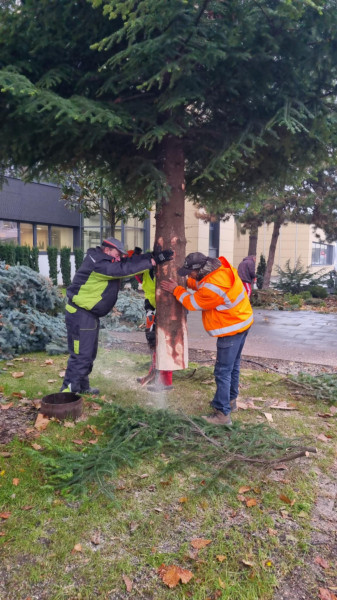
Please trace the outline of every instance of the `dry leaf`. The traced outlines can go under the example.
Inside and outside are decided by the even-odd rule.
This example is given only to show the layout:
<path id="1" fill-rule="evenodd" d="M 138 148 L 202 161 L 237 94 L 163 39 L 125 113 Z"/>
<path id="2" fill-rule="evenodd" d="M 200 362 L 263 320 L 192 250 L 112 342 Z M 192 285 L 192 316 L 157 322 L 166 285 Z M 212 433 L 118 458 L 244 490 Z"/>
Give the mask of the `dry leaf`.
<path id="1" fill-rule="evenodd" d="M 290 405 L 285 401 L 279 401 L 269 407 L 270 408 L 274 409 L 287 410 L 297 410 L 295 406 L 294 405 Z"/>
<path id="2" fill-rule="evenodd" d="M 273 417 L 271 413 L 263 413 L 266 418 L 268 422 L 273 422 Z"/>
<path id="3" fill-rule="evenodd" d="M 268 529 L 268 534 L 272 536 L 276 536 L 277 535 L 277 531 L 275 529 L 269 528 Z"/>
<path id="4" fill-rule="evenodd" d="M 133 588 L 133 584 L 130 578 L 125 575 L 122 576 L 122 577 L 126 587 L 126 591 L 129 593 L 131 592 Z"/>
<path id="5" fill-rule="evenodd" d="M 58 380 L 54 379 L 50 379 L 46 381 L 49 383 L 54 383 Z"/>
<path id="6" fill-rule="evenodd" d="M 58 374 L 60 378 L 64 378 L 65 376 L 65 370 L 63 370 L 58 373 Z"/>
<path id="7" fill-rule="evenodd" d="M 6 410 L 12 407 L 13 406 L 13 402 L 6 404 L 2 404 L 0 405 L 2 410 Z"/>
<path id="8" fill-rule="evenodd" d="M 7 452 L 0 452 L 0 456 L 5 457 L 3 458 L 8 458 L 12 456 L 12 454 L 11 453 L 6 451 Z"/>
<path id="9" fill-rule="evenodd" d="M 82 552 L 82 546 L 79 542 L 78 544 L 75 544 L 74 549 L 73 547 L 72 553 L 81 552 Z"/>
<path id="10" fill-rule="evenodd" d="M 319 588 L 319 596 L 320 600 L 337 600 L 337 597 L 329 590 L 325 588 Z"/>
<path id="11" fill-rule="evenodd" d="M 252 567 L 254 566 L 254 563 L 252 561 L 244 559 L 241 560 L 241 561 L 244 565 Z"/>
<path id="12" fill-rule="evenodd" d="M 276 470 L 288 470 L 288 467 L 284 464 L 280 463 L 280 464 L 274 466 L 273 469 Z"/>
<path id="13" fill-rule="evenodd" d="M 48 417 L 45 416 L 41 413 L 39 413 L 35 422 L 34 427 L 36 429 L 39 431 L 45 430 L 47 427 L 50 421 Z"/>
<path id="14" fill-rule="evenodd" d="M 10 395 L 13 397 L 15 397 L 21 399 L 23 398 L 23 395 L 19 392 L 14 392 Z"/>
<path id="15" fill-rule="evenodd" d="M 11 512 L 1 512 L 0 514 L 0 518 L 3 519 L 7 519 L 11 516 Z"/>
<path id="16" fill-rule="evenodd" d="M 280 494 L 279 498 L 284 502 L 292 506 L 294 505 L 296 501 L 295 499 L 291 500 L 290 498 L 283 494 Z"/>
<path id="17" fill-rule="evenodd" d="M 177 586 L 180 580 L 183 583 L 188 583 L 193 576 L 192 572 L 175 565 L 167 566 L 163 563 L 158 569 L 158 573 L 162 580 L 168 587 L 173 588 Z"/>
<path id="18" fill-rule="evenodd" d="M 242 494 L 246 492 L 250 491 L 251 487 L 247 486 L 241 486 L 238 491 L 239 491 L 239 494 Z"/>
<path id="19" fill-rule="evenodd" d="M 216 555 L 216 559 L 221 563 L 225 561 L 226 560 L 226 556 L 224 555 Z"/>
<path id="20" fill-rule="evenodd" d="M 239 495 L 238 493 L 237 498 L 240 502 L 244 502 L 246 501 L 246 497 L 244 495 L 240 494 Z"/>
<path id="21" fill-rule="evenodd" d="M 149 476 L 149 474 L 145 473 L 143 475 L 142 473 L 139 477 L 142 479 L 150 477 Z"/>
<path id="22" fill-rule="evenodd" d="M 14 486 L 18 486 L 19 484 L 19 479 L 17 478 L 13 478 L 12 483 Z"/>
<path id="23" fill-rule="evenodd" d="M 32 402 L 35 408 L 38 409 L 41 407 L 41 400 L 39 399 L 33 399 Z"/>
<path id="24" fill-rule="evenodd" d="M 14 378 L 20 378 L 24 376 L 24 372 L 12 372 L 11 375 Z"/>
<path id="25" fill-rule="evenodd" d="M 318 556 L 314 559 L 314 563 L 319 565 L 323 568 L 325 569 L 329 568 L 330 565 L 329 564 L 325 559 L 319 556 Z"/>
<path id="26" fill-rule="evenodd" d="M 75 427 L 75 423 L 71 421 L 64 421 L 63 424 L 64 427 L 69 428 L 73 428 Z"/>
<path id="27" fill-rule="evenodd" d="M 329 442 L 329 438 L 326 436 L 324 436 L 326 435 L 322 433 L 315 437 L 319 440 L 325 442 Z"/>
<path id="28" fill-rule="evenodd" d="M 212 541 L 212 540 L 201 538 L 192 539 L 190 543 L 193 548 L 200 549 L 205 547 L 211 543 Z"/>
<path id="29" fill-rule="evenodd" d="M 330 406 L 330 411 L 333 415 L 337 414 L 337 407 L 335 406 Z"/>
<path id="30" fill-rule="evenodd" d="M 21 510 L 23 510 L 27 511 L 32 509 L 34 507 L 31 505 L 26 505 L 22 507 L 21 506 Z"/>
<path id="31" fill-rule="evenodd" d="M 51 359 L 46 359 L 45 362 L 46 365 L 53 365 L 54 363 L 55 362 Z"/>
<path id="32" fill-rule="evenodd" d="M 41 450 L 42 448 L 39 444 L 35 443 L 33 443 L 32 442 L 31 447 L 36 450 Z"/>
<path id="33" fill-rule="evenodd" d="M 257 500 L 253 498 L 250 498 L 246 499 L 246 506 L 249 507 L 256 506 L 257 504 Z"/>
<path id="34" fill-rule="evenodd" d="M 330 413 L 317 413 L 317 417 L 318 416 L 322 418 L 332 418 L 334 415 Z"/>
<path id="35" fill-rule="evenodd" d="M 181 503 L 185 503 L 189 500 L 188 499 L 187 497 L 182 497 L 178 500 L 180 504 Z"/>
<path id="36" fill-rule="evenodd" d="M 223 589 L 227 588 L 226 587 L 226 586 L 225 582 L 222 581 L 220 577 L 218 579 L 219 586 Z"/>
<path id="37" fill-rule="evenodd" d="M 81 440 L 75 439 L 77 440 L 72 440 L 72 443 L 79 445 L 81 445 L 85 442 L 82 440 Z"/>
<path id="38" fill-rule="evenodd" d="M 93 439 L 88 441 L 89 444 L 93 444 L 93 445 L 97 443 L 98 441 L 98 439 Z"/>
<path id="39" fill-rule="evenodd" d="M 0 531 L 0 537 L 2 537 L 6 535 L 7 534 L 3 531 Z"/>
<path id="40" fill-rule="evenodd" d="M 101 541 L 100 538 L 100 534 L 99 532 L 95 534 L 91 537 L 91 542 L 95 545 L 99 545 Z"/>

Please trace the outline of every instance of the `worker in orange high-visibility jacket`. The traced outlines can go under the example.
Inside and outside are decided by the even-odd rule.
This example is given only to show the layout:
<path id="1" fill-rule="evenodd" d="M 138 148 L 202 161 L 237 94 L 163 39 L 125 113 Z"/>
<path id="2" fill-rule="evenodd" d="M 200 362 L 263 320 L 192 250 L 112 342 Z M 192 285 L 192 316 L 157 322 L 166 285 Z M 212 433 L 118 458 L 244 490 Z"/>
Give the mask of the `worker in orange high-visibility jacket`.
<path id="1" fill-rule="evenodd" d="M 161 285 L 162 289 L 173 294 L 177 300 L 187 309 L 201 311 L 204 328 L 212 336 L 217 337 L 217 355 L 214 373 L 217 386 L 216 392 L 211 404 L 214 410 L 213 415 L 202 417 L 209 422 L 216 425 L 232 425 L 231 412 L 237 411 L 236 400 L 238 395 L 241 353 L 249 330 L 253 322 L 253 311 L 246 291 L 236 269 L 223 257 L 217 258 L 210 258 L 199 252 L 188 254 L 182 267 L 177 271 L 180 276 L 188 276 L 187 287 L 195 291 L 192 293 L 172 280 L 162 281 Z"/>

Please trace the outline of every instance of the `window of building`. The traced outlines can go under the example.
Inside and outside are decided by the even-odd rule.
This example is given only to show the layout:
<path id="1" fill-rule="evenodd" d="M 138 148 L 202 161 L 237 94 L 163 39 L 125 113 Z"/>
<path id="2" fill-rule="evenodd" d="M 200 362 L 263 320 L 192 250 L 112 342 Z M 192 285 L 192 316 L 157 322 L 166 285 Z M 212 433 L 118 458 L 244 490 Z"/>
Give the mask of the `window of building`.
<path id="1" fill-rule="evenodd" d="M 38 225 L 40 224 L 36 225 L 36 230 L 37 246 L 39 249 L 39 251 L 46 252 L 49 244 L 48 241 L 48 226 L 46 225 Z"/>
<path id="2" fill-rule="evenodd" d="M 316 242 L 313 242 L 312 247 L 312 265 L 332 265 L 334 262 L 334 246 L 332 245 L 324 244 Z"/>
<path id="3" fill-rule="evenodd" d="M 20 242 L 21 246 L 25 246 L 26 245 L 32 247 L 33 247 L 33 225 L 30 223 L 20 223 Z"/>
<path id="4" fill-rule="evenodd" d="M 61 227 L 51 226 L 51 245 L 58 248 L 59 251 L 63 247 L 70 247 L 73 251 L 73 232 L 72 228 L 65 227 Z"/>
<path id="5" fill-rule="evenodd" d="M 143 248 L 144 242 L 144 223 L 140 222 L 137 218 L 130 218 L 124 226 L 124 244 L 127 250 L 133 250 L 136 246 L 142 248 L 145 252 L 144 246 Z"/>
<path id="6" fill-rule="evenodd" d="M 220 226 L 219 222 L 210 222 L 209 227 L 209 256 L 212 257 L 218 257 L 219 253 L 219 244 Z"/>
<path id="7" fill-rule="evenodd" d="M 18 241 L 18 229 L 17 222 L 13 221 L 0 220 L 0 242 L 6 244 L 4 243 L 9 243 L 17 245 Z"/>

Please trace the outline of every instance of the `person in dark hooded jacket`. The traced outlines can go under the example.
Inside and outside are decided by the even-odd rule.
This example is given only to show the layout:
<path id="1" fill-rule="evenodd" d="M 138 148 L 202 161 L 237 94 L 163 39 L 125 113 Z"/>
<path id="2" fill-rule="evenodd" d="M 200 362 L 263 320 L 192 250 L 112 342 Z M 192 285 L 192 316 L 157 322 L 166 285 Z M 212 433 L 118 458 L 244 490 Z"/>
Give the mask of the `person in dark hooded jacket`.
<path id="1" fill-rule="evenodd" d="M 256 277 L 255 271 L 256 255 L 251 255 L 244 258 L 241 262 L 238 267 L 238 274 L 242 281 L 247 292 L 249 299 L 252 291 L 252 285 Z"/>
<path id="2" fill-rule="evenodd" d="M 89 249 L 83 262 L 67 290 L 66 321 L 68 340 L 69 357 L 64 380 L 60 391 L 67 392 L 99 394 L 99 390 L 89 386 L 89 376 L 97 353 L 99 326 L 99 318 L 106 315 L 116 303 L 120 286 L 120 280 L 142 272 L 172 259 L 173 250 L 165 250 L 128 257 L 122 243 L 113 237 L 109 237 L 103 241 L 102 246 Z"/>

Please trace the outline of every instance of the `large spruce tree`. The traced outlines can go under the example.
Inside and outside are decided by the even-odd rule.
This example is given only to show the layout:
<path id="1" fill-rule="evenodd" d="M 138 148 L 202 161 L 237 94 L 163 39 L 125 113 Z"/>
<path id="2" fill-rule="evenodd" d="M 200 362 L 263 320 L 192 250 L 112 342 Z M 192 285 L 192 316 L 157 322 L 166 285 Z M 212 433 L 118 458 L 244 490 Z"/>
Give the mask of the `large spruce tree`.
<path id="1" fill-rule="evenodd" d="M 68 168 L 82 160 L 92 166 L 106 164 L 113 175 L 141 201 L 151 198 L 157 203 L 157 222 L 156 241 L 175 249 L 175 261 L 157 273 L 174 276 L 185 252 L 184 215 L 184 193 L 206 203 L 235 196 L 247 179 L 275 178 L 283 165 L 276 163 L 265 169 L 271 147 L 291 148 L 293 139 L 301 137 L 302 143 L 319 135 L 323 138 L 334 103 L 337 77 L 337 14 L 334 0 L 169 0 L 24 0 L 18 2 L 5 1 L 0 20 L 0 151 L 3 160 L 25 166 L 32 176 L 55 166 Z M 186 364 L 185 328 L 182 310 L 172 297 L 158 293 L 158 334 L 165 347 L 159 354 L 159 368 L 180 368 Z"/>

